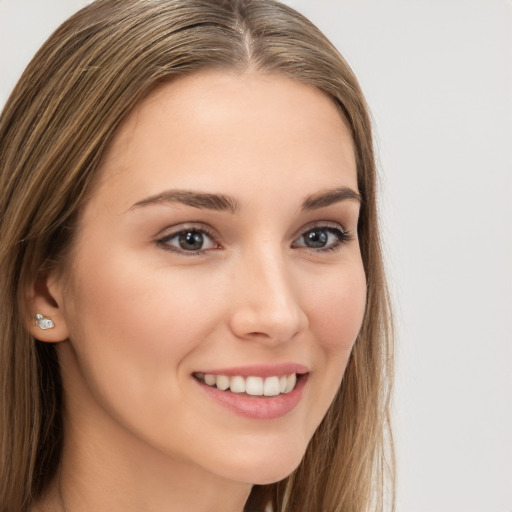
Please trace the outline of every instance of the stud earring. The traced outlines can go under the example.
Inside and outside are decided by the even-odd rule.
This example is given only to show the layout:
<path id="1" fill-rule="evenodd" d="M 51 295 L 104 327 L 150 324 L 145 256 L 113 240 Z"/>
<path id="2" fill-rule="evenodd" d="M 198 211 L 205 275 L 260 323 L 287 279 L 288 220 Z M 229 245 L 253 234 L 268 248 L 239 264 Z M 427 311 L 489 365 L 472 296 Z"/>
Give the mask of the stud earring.
<path id="1" fill-rule="evenodd" d="M 35 324 L 43 330 L 51 329 L 55 327 L 55 326 L 54 322 L 50 319 L 45 317 L 41 314 L 37 313 L 35 316 Z"/>

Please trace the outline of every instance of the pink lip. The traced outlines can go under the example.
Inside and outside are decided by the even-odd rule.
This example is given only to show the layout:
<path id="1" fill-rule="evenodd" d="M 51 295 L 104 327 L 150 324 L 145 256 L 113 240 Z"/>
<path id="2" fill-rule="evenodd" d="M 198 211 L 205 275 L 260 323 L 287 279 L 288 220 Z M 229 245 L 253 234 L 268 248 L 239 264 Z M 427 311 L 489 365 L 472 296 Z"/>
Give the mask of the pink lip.
<path id="1" fill-rule="evenodd" d="M 295 373 L 300 375 L 303 374 L 308 373 L 309 369 L 303 365 L 292 363 L 281 363 L 283 364 L 263 365 L 250 365 L 226 368 L 203 370 L 199 370 L 193 373 L 199 373 L 218 375 L 225 375 L 230 377 L 237 376 L 247 377 L 250 376 L 267 377 L 288 375 Z"/>
<path id="2" fill-rule="evenodd" d="M 307 382 L 308 374 L 301 374 L 294 389 L 291 392 L 272 397 L 256 396 L 250 396 L 244 393 L 240 394 L 234 393 L 228 390 L 224 391 L 209 386 L 195 379 L 195 381 L 208 396 L 232 412 L 238 415 L 253 419 L 267 420 L 279 418 L 289 413 L 297 406 L 301 399 L 303 390 Z M 247 375 L 260 376 L 260 372 L 247 374 Z M 280 372 L 268 374 L 271 375 L 279 375 Z M 234 377 L 241 373 L 233 373 Z M 226 375 L 223 371 L 218 374 Z"/>

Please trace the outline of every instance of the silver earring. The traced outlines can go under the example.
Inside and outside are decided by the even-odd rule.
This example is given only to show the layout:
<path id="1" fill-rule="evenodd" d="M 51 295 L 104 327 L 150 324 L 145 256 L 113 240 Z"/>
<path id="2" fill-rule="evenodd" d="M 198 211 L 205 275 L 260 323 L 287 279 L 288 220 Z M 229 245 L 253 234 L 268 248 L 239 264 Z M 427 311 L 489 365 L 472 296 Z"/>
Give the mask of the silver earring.
<path id="1" fill-rule="evenodd" d="M 37 313 L 35 316 L 35 324 L 43 330 L 51 329 L 55 327 L 55 326 L 54 322 L 50 319 L 45 317 L 41 314 Z"/>

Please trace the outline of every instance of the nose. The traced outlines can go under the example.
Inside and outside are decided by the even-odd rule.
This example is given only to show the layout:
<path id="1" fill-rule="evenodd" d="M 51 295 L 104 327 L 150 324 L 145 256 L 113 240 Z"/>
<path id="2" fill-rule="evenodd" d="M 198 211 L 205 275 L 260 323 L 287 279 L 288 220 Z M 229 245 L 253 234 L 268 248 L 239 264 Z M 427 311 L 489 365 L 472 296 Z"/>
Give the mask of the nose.
<path id="1" fill-rule="evenodd" d="M 232 313 L 230 317 L 230 327 L 233 333 L 239 338 L 273 344 L 284 343 L 294 338 L 300 333 L 305 330 L 308 324 L 308 318 L 301 305 L 299 285 L 291 275 L 290 269 L 282 255 L 272 254 L 256 255 L 243 261 L 238 267 L 234 281 L 235 285 L 232 289 Z"/>

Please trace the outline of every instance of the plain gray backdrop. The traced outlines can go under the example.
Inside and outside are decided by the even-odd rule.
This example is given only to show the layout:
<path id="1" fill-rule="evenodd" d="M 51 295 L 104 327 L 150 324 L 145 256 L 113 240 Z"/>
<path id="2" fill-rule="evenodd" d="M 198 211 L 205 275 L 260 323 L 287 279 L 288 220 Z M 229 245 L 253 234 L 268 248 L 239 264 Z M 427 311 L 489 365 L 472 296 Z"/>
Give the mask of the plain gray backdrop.
<path id="1" fill-rule="evenodd" d="M 285 2 L 307 15 L 331 38 L 357 73 L 373 113 L 381 179 L 381 203 L 386 254 L 398 325 L 397 382 L 394 403 L 398 469 L 398 512 L 512 512 L 512 450 L 512 293 L 512 209 L 512 2 L 503 0 L 293 0 Z M 82 0 L 0 0 L 0 106 L 4 103 L 21 72 L 39 46 L 66 17 L 89 2 Z"/>

